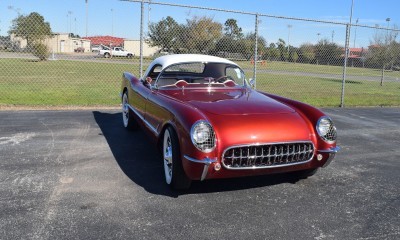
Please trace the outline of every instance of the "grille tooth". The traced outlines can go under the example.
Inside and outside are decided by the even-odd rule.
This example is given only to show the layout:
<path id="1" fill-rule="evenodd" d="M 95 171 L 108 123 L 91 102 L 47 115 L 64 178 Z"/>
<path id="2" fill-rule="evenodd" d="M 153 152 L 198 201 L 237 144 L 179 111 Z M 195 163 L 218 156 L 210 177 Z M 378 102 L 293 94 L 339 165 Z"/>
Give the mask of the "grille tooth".
<path id="1" fill-rule="evenodd" d="M 230 169 L 259 168 L 279 167 L 292 164 L 300 164 L 311 160 L 314 153 L 314 145 L 310 142 L 298 142 L 294 143 L 287 143 L 243 146 L 230 148 L 223 153 L 222 160 L 224 166 Z"/>

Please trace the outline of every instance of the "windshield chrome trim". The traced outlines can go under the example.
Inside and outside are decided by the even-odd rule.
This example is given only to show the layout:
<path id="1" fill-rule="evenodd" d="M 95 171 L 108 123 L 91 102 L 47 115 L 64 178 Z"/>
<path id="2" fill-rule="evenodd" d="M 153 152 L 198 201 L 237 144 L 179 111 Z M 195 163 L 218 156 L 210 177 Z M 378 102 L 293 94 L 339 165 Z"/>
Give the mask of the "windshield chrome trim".
<path id="1" fill-rule="evenodd" d="M 158 86 L 158 81 L 162 74 L 164 74 L 165 70 L 173 66 L 183 64 L 200 63 L 207 64 L 211 63 L 224 64 L 227 66 L 232 66 L 236 67 L 240 69 L 244 77 L 242 84 L 237 86 L 244 87 L 249 87 L 247 82 L 245 73 L 243 69 L 235 63 L 233 61 L 232 63 L 211 61 L 182 61 L 184 62 L 179 62 L 171 64 L 167 66 L 162 66 L 162 69 L 158 75 L 157 79 L 155 81 L 154 88 L 156 89 L 160 89 Z M 195 74 L 200 74 L 198 73 L 192 73 Z"/>

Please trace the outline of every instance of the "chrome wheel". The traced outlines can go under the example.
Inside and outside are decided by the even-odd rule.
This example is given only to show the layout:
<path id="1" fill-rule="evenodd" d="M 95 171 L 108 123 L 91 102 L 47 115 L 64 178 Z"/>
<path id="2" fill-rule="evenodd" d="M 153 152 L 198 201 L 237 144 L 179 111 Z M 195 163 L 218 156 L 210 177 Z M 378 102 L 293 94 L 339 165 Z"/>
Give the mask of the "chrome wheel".
<path id="1" fill-rule="evenodd" d="M 165 174 L 165 179 L 167 184 L 171 184 L 172 180 L 173 161 L 172 144 L 171 138 L 169 130 L 166 130 L 164 134 L 163 147 L 164 170 Z"/>
<path id="2" fill-rule="evenodd" d="M 123 123 L 125 128 L 128 127 L 129 119 L 130 112 L 129 114 L 128 97 L 126 91 L 123 95 L 122 102 L 122 111 Z"/>

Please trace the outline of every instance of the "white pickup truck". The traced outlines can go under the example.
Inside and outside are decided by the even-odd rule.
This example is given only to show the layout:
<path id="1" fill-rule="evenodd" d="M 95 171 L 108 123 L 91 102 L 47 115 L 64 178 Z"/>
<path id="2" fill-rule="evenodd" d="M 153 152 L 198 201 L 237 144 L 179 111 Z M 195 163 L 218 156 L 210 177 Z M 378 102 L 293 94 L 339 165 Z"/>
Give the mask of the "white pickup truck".
<path id="1" fill-rule="evenodd" d="M 115 47 L 112 49 L 108 48 L 104 48 L 100 50 L 98 54 L 105 57 L 105 58 L 116 57 L 124 57 L 131 58 L 133 57 L 133 53 L 129 52 L 130 51 L 126 51 L 121 47 Z"/>

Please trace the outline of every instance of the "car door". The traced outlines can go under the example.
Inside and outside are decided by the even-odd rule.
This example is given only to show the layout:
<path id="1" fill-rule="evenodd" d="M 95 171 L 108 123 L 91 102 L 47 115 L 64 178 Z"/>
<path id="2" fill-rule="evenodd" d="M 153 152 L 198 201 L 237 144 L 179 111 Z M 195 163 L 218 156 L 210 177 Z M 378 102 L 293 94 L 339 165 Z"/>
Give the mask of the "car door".
<path id="1" fill-rule="evenodd" d="M 145 120 L 146 110 L 146 104 L 148 96 L 149 95 L 151 91 L 148 87 L 144 85 L 142 81 L 136 81 L 135 83 L 131 85 L 131 90 L 133 91 L 129 91 L 129 102 L 130 104 L 133 108 L 136 114 L 143 120 Z"/>
<path id="2" fill-rule="evenodd" d="M 149 95 L 148 95 L 146 103 L 146 120 L 153 129 L 159 129 L 161 125 L 162 126 L 165 121 L 172 118 L 171 113 L 167 110 L 169 109 L 168 104 L 166 100 L 167 100 L 157 89 L 153 89 Z"/>
<path id="3" fill-rule="evenodd" d="M 146 111 L 145 118 L 147 122 L 154 130 L 158 129 L 162 125 L 165 120 L 170 118 L 170 114 L 166 105 L 165 98 L 160 94 L 159 90 L 154 87 L 151 87 L 151 91 L 147 96 L 146 107 Z M 152 67 L 154 68 L 149 72 L 148 77 L 151 77 L 153 81 L 152 84 L 154 84 L 159 75 L 162 68 L 160 65 Z"/>
<path id="4" fill-rule="evenodd" d="M 121 56 L 121 49 L 119 48 L 114 48 L 114 50 L 113 55 L 116 56 Z"/>

